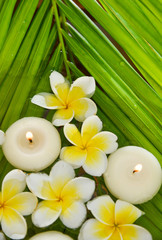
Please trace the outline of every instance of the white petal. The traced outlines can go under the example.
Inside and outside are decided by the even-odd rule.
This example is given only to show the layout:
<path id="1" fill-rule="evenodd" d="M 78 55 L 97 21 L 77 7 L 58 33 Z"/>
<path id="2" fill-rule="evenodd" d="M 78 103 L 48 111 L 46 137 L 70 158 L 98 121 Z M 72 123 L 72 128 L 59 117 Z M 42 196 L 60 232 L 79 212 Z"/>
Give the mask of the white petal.
<path id="1" fill-rule="evenodd" d="M 6 240 L 6 239 L 3 233 L 1 231 L 0 233 L 0 240 Z"/>
<path id="2" fill-rule="evenodd" d="M 55 93 L 57 97 L 64 106 L 65 107 L 67 107 L 68 102 L 69 104 L 68 99 L 70 87 L 68 86 L 70 85 L 68 81 L 65 82 L 60 84 L 59 84 L 55 86 Z"/>
<path id="3" fill-rule="evenodd" d="M 60 215 L 62 209 L 60 203 L 55 201 L 43 201 L 39 203 L 37 209 L 33 212 L 32 217 L 32 222 L 38 227 L 45 227 L 50 225 L 57 220 Z"/>
<path id="4" fill-rule="evenodd" d="M 3 215 L 3 208 L 0 208 L 0 223 Z"/>
<path id="5" fill-rule="evenodd" d="M 74 194 L 74 198 L 76 198 L 76 200 L 80 200 L 84 202 L 88 201 L 92 196 L 94 192 L 95 188 L 95 182 L 92 180 L 88 178 L 82 177 L 77 177 L 79 178 L 75 178 L 68 182 L 63 189 L 62 194 L 63 198 L 64 196 L 68 196 L 68 195 L 71 191 L 72 193 L 71 189 L 73 190 Z"/>
<path id="6" fill-rule="evenodd" d="M 107 195 L 103 195 L 103 196 L 98 197 L 89 202 L 88 201 L 87 207 L 92 213 L 96 219 L 103 223 L 104 224 L 109 225 L 113 225 L 115 220 L 115 205 L 112 199 Z"/>
<path id="7" fill-rule="evenodd" d="M 75 173 L 71 165 L 63 161 L 58 161 L 53 167 L 51 170 L 50 175 L 50 179 L 52 187 L 54 191 L 60 193 L 63 188 L 67 182 L 68 182 L 75 177 Z"/>
<path id="8" fill-rule="evenodd" d="M 4 208 L 3 217 L 1 223 L 2 229 L 5 234 L 10 238 L 15 239 L 20 239 L 24 238 L 27 232 L 27 227 L 25 219 L 17 212 L 10 208 Z"/>
<path id="9" fill-rule="evenodd" d="M 142 227 L 132 224 L 128 224 L 126 225 L 121 225 L 119 228 L 119 230 L 123 238 L 123 239 L 140 240 L 152 240 L 152 236 L 151 235 L 147 230 Z"/>
<path id="10" fill-rule="evenodd" d="M 117 141 L 117 136 L 111 132 L 105 131 L 103 131 L 97 134 L 91 139 L 90 140 L 88 144 L 89 147 L 94 147 L 98 148 L 107 154 L 109 154 L 113 152 L 117 149 L 118 145 L 116 141 Z"/>
<path id="11" fill-rule="evenodd" d="M 68 141 L 72 143 L 74 145 L 79 146 L 77 147 L 82 147 L 82 140 L 81 135 L 79 131 L 76 126 L 77 125 L 71 124 L 66 124 L 64 127 L 64 134 Z"/>
<path id="12" fill-rule="evenodd" d="M 74 111 L 74 116 L 76 120 L 81 122 L 83 121 L 90 116 L 95 115 L 97 112 L 97 107 L 95 103 L 90 99 L 86 98 L 80 98 L 80 99 L 73 101 L 70 105 L 71 107 Z"/>
<path id="13" fill-rule="evenodd" d="M 49 109 L 59 109 L 64 108 L 64 107 L 60 101 L 53 95 L 55 94 L 52 94 L 43 92 L 41 93 L 40 93 L 34 96 L 31 100 L 32 103 L 44 108 Z"/>
<path id="14" fill-rule="evenodd" d="M 96 86 L 95 81 L 93 77 L 86 76 L 82 76 L 84 77 L 81 77 L 75 80 L 71 86 L 72 89 L 73 86 L 77 86 L 81 88 L 82 88 L 87 97 L 89 97 L 89 98 L 94 94 Z"/>
<path id="15" fill-rule="evenodd" d="M 14 209 L 23 215 L 29 215 L 33 212 L 36 207 L 37 203 L 37 199 L 32 193 L 28 192 L 22 192 L 24 193 L 20 193 L 15 196 L 6 202 L 6 204 L 7 206 L 12 208 L 13 209 Z"/>
<path id="16" fill-rule="evenodd" d="M 50 84 L 53 91 L 57 96 L 57 92 L 55 88 L 56 85 L 60 84 L 65 82 L 65 78 L 62 76 L 63 75 L 58 72 L 54 71 L 50 74 Z"/>
<path id="17" fill-rule="evenodd" d="M 55 198 L 50 182 L 50 179 L 48 175 L 43 173 L 33 173 L 28 176 L 27 177 L 26 182 L 27 180 L 27 185 L 31 192 L 37 196 L 38 197 L 42 199 L 44 199 L 51 200 Z"/>
<path id="18" fill-rule="evenodd" d="M 78 168 L 82 166 L 86 158 L 87 154 L 86 150 L 83 150 L 76 146 L 70 146 L 68 147 L 64 147 L 61 149 L 60 158 L 61 159 L 67 162 L 73 166 L 73 168 Z"/>
<path id="19" fill-rule="evenodd" d="M 106 155 L 104 152 L 98 149 L 93 147 L 89 147 L 87 150 L 87 157 L 83 165 L 83 169 L 89 174 L 93 176 L 100 176 L 106 171 L 108 162 Z"/>
<path id="20" fill-rule="evenodd" d="M 133 205 L 127 202 L 121 200 L 117 200 L 115 206 L 115 220 L 116 224 L 120 224 L 118 225 L 125 224 L 131 224 L 137 220 L 140 216 L 144 214 L 142 211 Z"/>
<path id="21" fill-rule="evenodd" d="M 61 213 L 60 218 L 64 225 L 69 228 L 77 228 L 82 224 L 86 217 L 86 211 L 87 213 L 85 205 L 82 202 L 78 201 L 74 201 L 72 205 Z"/>
<path id="22" fill-rule="evenodd" d="M 0 132 L 0 144 L 1 146 L 4 142 L 5 138 L 5 134 L 1 129 Z"/>
<path id="23" fill-rule="evenodd" d="M 69 147 L 64 147 L 61 149 L 60 158 L 60 159 L 64 160 L 64 161 L 69 163 L 74 169 L 77 168 L 81 167 L 85 161 L 87 154 L 86 150 L 83 150 L 79 148 L 76 146 L 71 146 Z"/>
<path id="24" fill-rule="evenodd" d="M 25 191 L 24 190 L 26 186 L 26 176 L 24 172 L 20 170 L 16 169 L 10 171 L 5 177 L 2 183 L 2 196 L 4 201 L 8 200 L 15 195 L 23 191 Z"/>
<path id="25" fill-rule="evenodd" d="M 75 86 L 74 86 L 70 88 L 67 99 L 68 105 L 71 105 L 71 103 L 78 99 L 85 98 L 86 96 L 82 88 Z"/>
<path id="26" fill-rule="evenodd" d="M 110 227 L 106 225 L 102 224 L 102 223 L 95 219 L 88 219 L 83 225 L 80 230 L 79 239 L 77 240 L 108 240 L 111 236 L 113 232 L 113 227 Z"/>
<path id="27" fill-rule="evenodd" d="M 102 121 L 100 120 L 98 116 L 91 116 L 89 117 L 84 121 L 81 129 L 81 133 L 82 139 L 84 144 L 86 145 L 90 139 L 96 135 L 102 128 Z"/>
<path id="28" fill-rule="evenodd" d="M 67 123 L 71 122 L 71 121 L 73 118 L 74 117 L 74 113 L 73 109 L 69 108 L 67 109 L 61 109 L 57 110 L 53 116 L 53 117 L 52 121 L 53 125 L 58 126 L 63 126 Z"/>
<path id="29" fill-rule="evenodd" d="M 81 231 L 78 236 L 78 240 L 84 240 L 83 233 Z"/>

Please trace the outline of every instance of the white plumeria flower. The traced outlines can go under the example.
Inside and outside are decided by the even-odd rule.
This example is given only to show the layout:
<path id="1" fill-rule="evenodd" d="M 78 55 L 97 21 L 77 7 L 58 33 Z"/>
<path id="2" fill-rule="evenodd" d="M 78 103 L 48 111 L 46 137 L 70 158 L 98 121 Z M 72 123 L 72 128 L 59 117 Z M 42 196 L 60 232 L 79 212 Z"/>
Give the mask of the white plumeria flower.
<path id="1" fill-rule="evenodd" d="M 6 239 L 3 233 L 1 231 L 0 233 L 0 240 L 6 240 Z"/>
<path id="2" fill-rule="evenodd" d="M 0 193 L 0 221 L 3 232 L 10 238 L 16 239 L 20 239 L 24 238 L 27 232 L 27 225 L 25 220 L 23 216 L 21 215 L 29 215 L 33 212 L 36 207 L 37 203 L 37 199 L 32 193 L 28 192 L 23 192 L 26 186 L 26 175 L 20 170 L 15 169 L 15 170 L 10 171 L 5 177 L 2 183 L 2 189 Z"/>
<path id="3" fill-rule="evenodd" d="M 133 224 L 143 213 L 141 210 L 131 204 L 124 201 L 118 200 L 116 201 L 116 205 L 113 201 L 108 195 L 104 195 L 96 198 L 87 204 L 88 209 L 91 211 L 95 218 L 90 219 L 85 222 L 81 228 L 79 238 L 79 240 L 136 240 L 152 240 L 151 234 L 145 229 L 137 225 Z"/>
<path id="4" fill-rule="evenodd" d="M 74 118 L 79 121 L 83 122 L 82 121 L 89 116 L 96 114 L 97 110 L 95 103 L 91 100 L 89 98 L 94 94 L 96 85 L 95 86 L 95 81 L 93 77 L 84 76 L 79 78 L 75 80 L 71 86 L 69 82 L 65 80 L 65 79 L 59 72 L 53 71 L 50 76 L 50 83 L 52 90 L 54 94 L 42 92 L 34 96 L 31 101 L 35 104 L 39 106 L 43 107 L 47 109 L 57 109 L 53 117 L 52 123 L 56 126 L 60 126 L 64 125 L 69 122 Z"/>
<path id="5" fill-rule="evenodd" d="M 45 227 L 50 225 L 57 220 L 59 216 L 64 225 L 70 228 L 76 228 L 80 226 L 84 220 L 86 216 L 86 208 L 84 202 L 88 201 L 92 196 L 95 189 L 95 185 L 94 181 L 88 178 L 83 177 L 79 177 L 75 178 L 75 173 L 72 167 L 67 163 L 63 161 L 58 161 L 53 167 L 49 175 L 40 173 L 36 173 L 30 174 L 27 178 L 27 184 L 29 188 L 35 195 L 44 200 L 39 203 L 37 207 L 32 216 L 32 220 L 35 225 L 39 227 Z"/>
<path id="6" fill-rule="evenodd" d="M 100 176 L 106 171 L 107 165 L 108 160 L 107 159 L 106 154 L 110 154 L 116 150 L 118 146 L 117 142 L 117 136 L 111 132 L 105 131 L 100 132 L 102 128 L 102 123 L 100 119 L 96 116 L 90 116 L 84 121 L 81 130 L 81 134 L 74 124 L 66 124 L 64 127 L 64 133 L 66 137 L 74 146 L 67 147 L 63 147 L 61 151 L 60 158 L 65 161 L 71 164 L 74 168 L 78 168 L 82 166 L 85 171 L 89 174 L 95 176 Z"/>
<path id="7" fill-rule="evenodd" d="M 54 231 L 47 231 L 49 232 L 45 232 L 37 234 L 28 240 L 73 240 L 72 238 L 60 232 Z"/>

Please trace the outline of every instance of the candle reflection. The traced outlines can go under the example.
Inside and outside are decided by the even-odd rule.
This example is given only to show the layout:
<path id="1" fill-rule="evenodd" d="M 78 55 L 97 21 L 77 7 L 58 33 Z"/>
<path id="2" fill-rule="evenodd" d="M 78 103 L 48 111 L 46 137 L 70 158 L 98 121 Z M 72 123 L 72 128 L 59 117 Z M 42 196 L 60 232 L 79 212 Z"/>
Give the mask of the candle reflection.
<path id="1" fill-rule="evenodd" d="M 138 172 L 140 172 L 142 169 L 142 164 L 137 164 L 134 169 L 133 172 L 133 173 Z"/>
<path id="2" fill-rule="evenodd" d="M 33 141 L 33 136 L 32 132 L 28 131 L 26 134 L 27 141 L 28 139 L 31 144 Z"/>

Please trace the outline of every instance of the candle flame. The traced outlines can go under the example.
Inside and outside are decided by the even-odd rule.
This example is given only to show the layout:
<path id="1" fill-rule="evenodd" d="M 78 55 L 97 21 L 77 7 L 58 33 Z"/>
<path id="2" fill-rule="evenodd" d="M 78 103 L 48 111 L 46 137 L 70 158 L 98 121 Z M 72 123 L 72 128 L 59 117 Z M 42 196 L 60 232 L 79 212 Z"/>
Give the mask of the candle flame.
<path id="1" fill-rule="evenodd" d="M 26 134 L 27 141 L 28 139 L 31 144 L 33 140 L 33 136 L 32 132 L 28 131 Z"/>
<path id="2" fill-rule="evenodd" d="M 142 169 L 142 164 L 137 164 L 134 169 L 133 172 L 133 173 L 138 172 L 140 172 Z"/>

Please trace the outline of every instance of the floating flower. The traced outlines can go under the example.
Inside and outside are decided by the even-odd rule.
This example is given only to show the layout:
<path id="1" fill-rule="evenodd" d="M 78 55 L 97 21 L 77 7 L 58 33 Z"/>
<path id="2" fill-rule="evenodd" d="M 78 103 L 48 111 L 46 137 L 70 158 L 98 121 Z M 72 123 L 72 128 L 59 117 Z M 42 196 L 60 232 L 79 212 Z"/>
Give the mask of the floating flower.
<path id="1" fill-rule="evenodd" d="M 25 220 L 23 216 L 21 215 L 28 215 L 32 213 L 36 207 L 37 203 L 37 199 L 32 193 L 28 192 L 23 192 L 26 186 L 26 175 L 20 170 L 15 169 L 15 170 L 10 171 L 5 177 L 2 183 L 2 190 L 0 193 L 0 221 L 3 232 L 10 238 L 16 239 L 20 239 L 24 238 L 27 232 L 27 225 Z"/>
<path id="2" fill-rule="evenodd" d="M 101 176 L 105 171 L 107 167 L 107 159 L 106 154 L 112 153 L 117 149 L 118 145 L 116 141 L 117 140 L 117 136 L 111 132 L 105 131 L 100 132 L 102 128 L 102 123 L 100 119 L 96 116 L 90 116 L 84 121 L 81 130 L 81 134 L 74 124 L 66 124 L 64 127 L 64 133 L 66 137 L 71 143 L 76 146 L 71 146 L 62 148 L 60 156 L 61 159 L 70 163 L 75 169 L 82 166 L 85 171 L 89 174 L 95 176 Z"/>
<path id="3" fill-rule="evenodd" d="M 50 175 L 40 173 L 36 173 L 30 174 L 27 178 L 27 184 L 29 188 L 35 195 L 44 200 L 39 203 L 37 208 L 34 212 L 32 216 L 32 220 L 35 225 L 39 227 L 45 227 L 50 225 L 57 220 L 59 216 L 64 225 L 70 228 L 76 228 L 80 226 L 84 220 L 86 216 L 86 208 L 84 202 L 88 201 L 91 198 L 95 188 L 95 184 L 93 180 L 83 177 L 74 178 L 75 174 L 73 168 L 67 163 L 63 161 L 58 161 L 51 170 Z"/>
<path id="4" fill-rule="evenodd" d="M 121 200 L 117 200 L 116 205 L 113 201 L 108 195 L 104 195 L 96 198 L 88 203 L 87 206 L 92 213 L 96 219 L 90 219 L 85 222 L 82 227 L 80 231 L 79 240 L 108 240 L 106 239 L 113 240 L 151 240 L 152 238 L 150 233 L 145 229 L 137 225 L 133 224 L 143 213 L 143 212 L 131 204 Z"/>
<path id="5" fill-rule="evenodd" d="M 82 122 L 86 118 L 91 115 L 96 114 L 97 110 L 95 103 L 91 100 L 89 98 L 94 94 L 95 90 L 95 81 L 93 77 L 86 77 L 88 76 L 81 77 L 75 80 L 71 86 L 59 72 L 53 71 L 50 76 L 50 84 L 54 94 L 47 93 L 43 92 L 38 94 L 33 97 L 31 101 L 35 104 L 42 107 L 49 109 L 59 109 L 55 113 L 52 121 L 55 126 L 60 126 L 64 125 L 69 122 L 74 118 L 77 120 Z"/>

